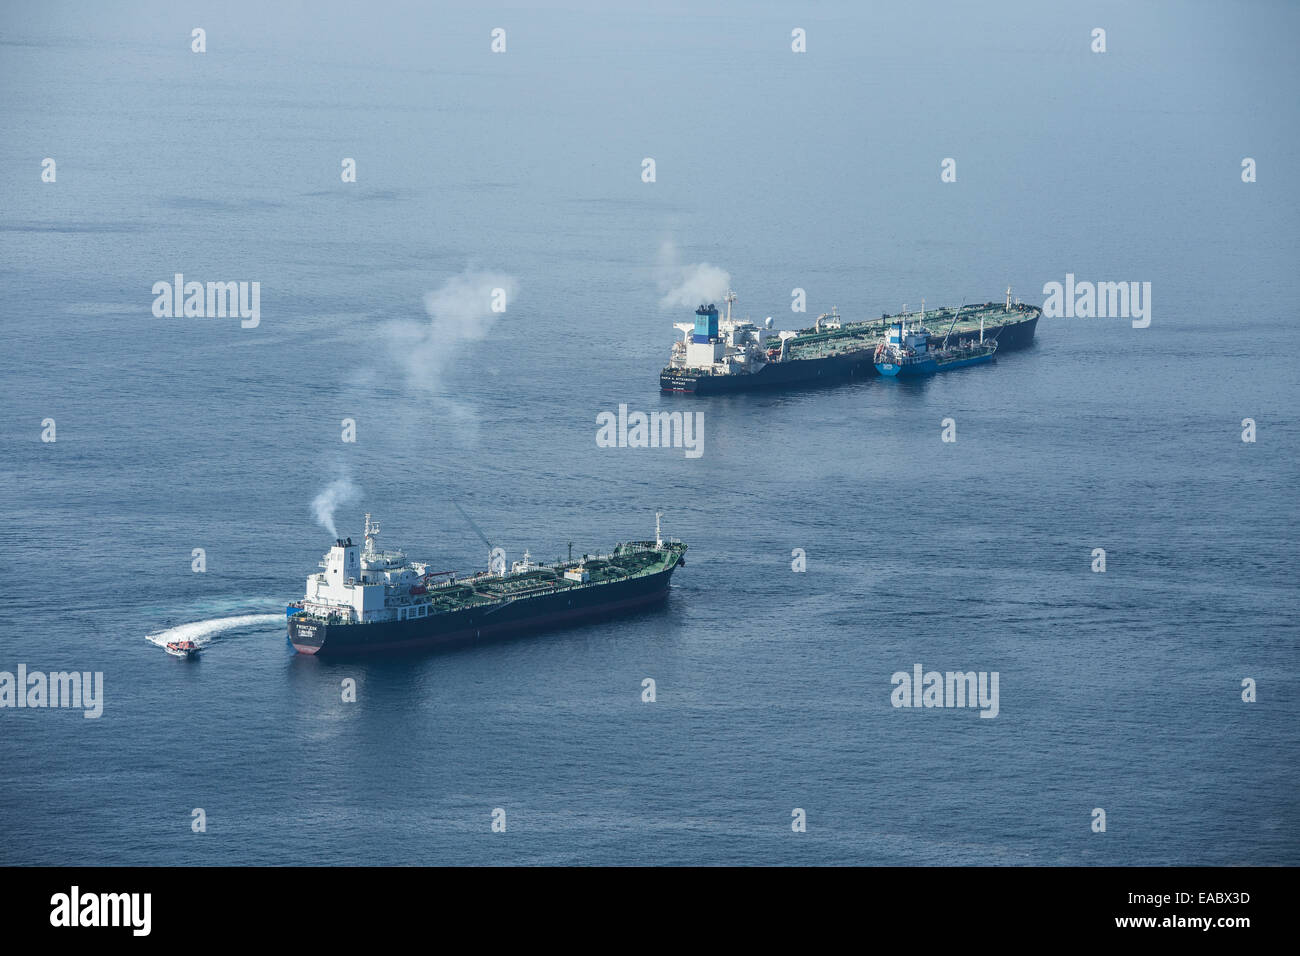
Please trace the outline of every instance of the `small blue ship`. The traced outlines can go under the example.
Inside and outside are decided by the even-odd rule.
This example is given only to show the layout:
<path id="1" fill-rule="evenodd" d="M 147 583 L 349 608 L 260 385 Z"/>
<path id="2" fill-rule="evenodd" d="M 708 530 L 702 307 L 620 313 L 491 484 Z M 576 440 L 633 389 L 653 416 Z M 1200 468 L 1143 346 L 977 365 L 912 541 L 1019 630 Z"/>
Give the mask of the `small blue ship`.
<path id="1" fill-rule="evenodd" d="M 992 361 L 998 346 L 997 340 L 984 340 L 982 321 L 978 339 L 959 339 L 950 345 L 947 333 L 939 343 L 924 325 L 908 328 L 904 318 L 891 326 L 887 336 L 877 345 L 874 356 L 875 367 L 881 375 L 891 377 L 908 377 L 929 375 L 958 368 Z"/>

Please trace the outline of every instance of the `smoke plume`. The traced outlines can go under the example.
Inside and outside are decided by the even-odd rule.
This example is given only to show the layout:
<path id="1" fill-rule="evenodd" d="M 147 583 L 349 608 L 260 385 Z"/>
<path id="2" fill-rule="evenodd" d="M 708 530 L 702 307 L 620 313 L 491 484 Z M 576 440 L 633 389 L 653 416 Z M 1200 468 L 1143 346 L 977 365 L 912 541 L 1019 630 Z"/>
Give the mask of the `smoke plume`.
<path id="1" fill-rule="evenodd" d="M 660 304 L 663 308 L 692 308 L 703 303 L 713 303 L 721 300 L 730 286 L 730 276 L 727 271 L 707 263 L 682 264 L 679 250 L 673 242 L 665 241 L 660 248 L 656 272 L 656 280 L 661 295 Z"/>
<path id="2" fill-rule="evenodd" d="M 513 277 L 502 273 L 466 271 L 449 279 L 439 288 L 424 295 L 424 305 L 429 322 L 402 320 L 387 323 L 381 332 L 394 360 L 403 373 L 406 385 L 419 391 L 437 393 L 448 365 L 460 358 L 466 343 L 482 340 L 500 315 L 512 305 L 518 284 Z"/>
<path id="3" fill-rule="evenodd" d="M 348 478 L 340 478 L 329 485 L 312 501 L 312 511 L 317 522 L 329 532 L 331 539 L 339 538 L 336 527 L 334 515 L 339 506 L 356 498 L 360 491 Z"/>

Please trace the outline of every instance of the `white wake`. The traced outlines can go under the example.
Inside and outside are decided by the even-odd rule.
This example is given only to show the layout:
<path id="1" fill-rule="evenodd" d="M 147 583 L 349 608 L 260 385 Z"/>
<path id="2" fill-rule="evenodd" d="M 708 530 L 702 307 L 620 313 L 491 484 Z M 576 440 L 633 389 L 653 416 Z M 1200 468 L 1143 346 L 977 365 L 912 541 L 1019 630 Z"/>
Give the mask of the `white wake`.
<path id="1" fill-rule="evenodd" d="M 161 647 L 170 642 L 189 640 L 202 647 L 208 644 L 214 636 L 224 631 L 244 627 L 269 624 L 275 622 L 283 622 L 286 617 L 282 614 L 253 614 L 211 619 L 176 626 L 157 633 L 146 635 L 146 640 Z"/>

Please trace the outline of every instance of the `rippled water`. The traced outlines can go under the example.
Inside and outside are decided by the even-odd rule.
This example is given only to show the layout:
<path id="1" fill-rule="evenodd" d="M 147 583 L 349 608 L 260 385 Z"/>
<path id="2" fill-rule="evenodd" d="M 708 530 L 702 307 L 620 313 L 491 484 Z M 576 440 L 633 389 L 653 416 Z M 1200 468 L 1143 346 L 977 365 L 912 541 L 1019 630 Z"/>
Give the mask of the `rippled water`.
<path id="1" fill-rule="evenodd" d="M 1295 10 L 1272 6 L 1238 17 L 1207 7 L 1104 8 L 1110 52 L 1088 53 L 1088 22 L 1030 4 L 995 11 L 955 5 L 938 17 L 841 7 L 700 15 L 683 5 L 645 13 L 581 7 L 503 15 L 509 53 L 488 54 L 489 22 L 467 7 L 434 22 L 416 6 L 357 18 L 240 7 L 207 16 L 208 53 L 189 52 L 190 15 L 162 7 L 141 15 L 5 11 L 0 298 L 6 341 L 0 468 L 7 494 L 0 669 L 103 671 L 105 711 L 0 710 L 0 863 L 1297 863 L 1296 363 L 1289 350 L 1297 295 L 1293 107 Z M 362 493 L 338 512 L 339 532 L 358 537 L 363 509 L 380 517 L 386 543 L 464 571 L 486 562 L 485 547 L 451 504 L 455 500 L 509 556 L 543 559 L 651 534 L 655 509 L 691 549 L 665 609 L 541 637 L 445 653 L 338 663 L 294 655 L 277 616 L 330 544 L 309 503 L 340 476 Z M 1008 283 L 1029 302 L 1049 280 L 1151 281 L 1153 321 L 1043 319 L 1034 348 L 916 385 L 872 379 L 833 389 L 702 401 L 659 395 L 656 378 L 683 310 L 660 308 L 661 245 L 728 271 L 742 312 L 792 328 L 791 289 L 806 289 L 810 309 L 866 318 L 905 304 L 997 300 Z M 507 313 L 419 358 L 414 379 L 390 323 L 426 324 L 425 294 L 478 271 L 513 280 Z M 622 402 L 635 409 L 705 411 L 705 453 L 596 447 L 594 416 Z M 153 318 L 151 285 L 174 275 L 262 282 L 261 321 Z M 891 707 L 892 673 L 928 669 L 999 672 L 1000 714 Z M 141 637 L 233 620 L 194 662 L 172 659 Z M 789 53 L 791 26 L 808 29 L 809 53 Z M 357 158 L 358 182 L 339 181 L 341 157 Z M 942 158 L 957 158 L 958 182 L 939 183 Z M 1258 183 L 1240 182 L 1243 156 L 1259 161 Z M 57 183 L 38 180 L 44 156 L 57 159 Z M 358 442 L 340 442 L 342 419 L 357 420 Z M 507 833 L 490 832 L 494 807 L 507 811 Z M 807 833 L 791 832 L 792 809 L 807 810 Z M 942 419 L 955 419 L 958 441 L 940 441 Z"/>

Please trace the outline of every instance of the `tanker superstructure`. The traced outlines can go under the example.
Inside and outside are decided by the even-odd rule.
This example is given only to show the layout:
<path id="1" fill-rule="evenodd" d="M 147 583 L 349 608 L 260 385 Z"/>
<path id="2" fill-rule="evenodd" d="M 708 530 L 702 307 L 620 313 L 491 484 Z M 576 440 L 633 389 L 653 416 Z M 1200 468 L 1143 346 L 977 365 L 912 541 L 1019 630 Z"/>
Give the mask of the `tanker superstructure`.
<path id="1" fill-rule="evenodd" d="M 620 543 L 611 552 L 547 564 L 532 563 L 528 551 L 506 571 L 504 552 L 494 548 L 489 570 L 460 578 L 453 572 L 435 572 L 427 562 L 408 562 L 403 551 L 381 551 L 376 545 L 380 526 L 365 515 L 364 549 L 349 538 L 338 539 L 321 561 L 321 571 L 307 578 L 305 598 L 287 607 L 289 640 L 300 653 L 338 655 L 466 643 L 540 630 L 581 621 L 602 620 L 665 600 L 673 570 L 684 564 L 685 543 L 661 537 L 657 515 L 655 540 Z"/>
<path id="2" fill-rule="evenodd" d="M 662 392 L 712 394 L 768 388 L 839 382 L 857 377 L 878 375 L 874 359 L 877 345 L 895 324 L 920 325 L 921 314 L 906 311 L 867 321 L 844 321 L 835 309 L 818 317 L 813 327 L 797 331 L 774 331 L 770 316 L 761 326 L 746 319 L 732 319 L 733 292 L 726 293 L 727 315 L 721 319 L 715 305 L 700 305 L 693 323 L 674 323 L 684 337 L 674 343 L 669 363 L 659 375 Z M 954 340 L 995 341 L 999 355 L 1031 345 L 1041 308 L 1012 301 L 1008 288 L 1005 302 L 925 310 L 924 318 L 947 329 Z"/>

